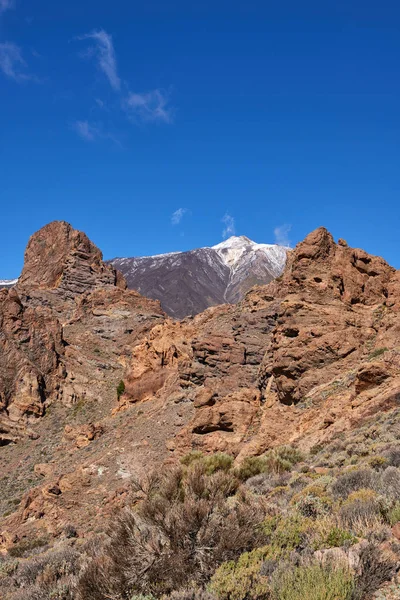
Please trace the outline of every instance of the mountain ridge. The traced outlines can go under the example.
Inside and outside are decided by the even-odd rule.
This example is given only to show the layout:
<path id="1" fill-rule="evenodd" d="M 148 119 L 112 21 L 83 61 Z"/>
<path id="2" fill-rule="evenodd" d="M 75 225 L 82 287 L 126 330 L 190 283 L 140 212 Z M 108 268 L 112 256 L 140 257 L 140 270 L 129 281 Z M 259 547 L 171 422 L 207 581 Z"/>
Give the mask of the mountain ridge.
<path id="1" fill-rule="evenodd" d="M 112 259 L 107 262 L 117 268 L 124 276 L 130 289 L 135 289 L 147 297 L 158 300 L 167 314 L 176 318 L 181 318 L 199 313 L 211 306 L 226 303 L 235 303 L 242 299 L 245 293 L 255 284 L 266 284 L 282 273 L 289 248 L 272 244 L 259 244 L 244 236 L 232 236 L 226 240 L 214 246 L 199 248 L 193 250 L 139 257 L 125 257 Z"/>

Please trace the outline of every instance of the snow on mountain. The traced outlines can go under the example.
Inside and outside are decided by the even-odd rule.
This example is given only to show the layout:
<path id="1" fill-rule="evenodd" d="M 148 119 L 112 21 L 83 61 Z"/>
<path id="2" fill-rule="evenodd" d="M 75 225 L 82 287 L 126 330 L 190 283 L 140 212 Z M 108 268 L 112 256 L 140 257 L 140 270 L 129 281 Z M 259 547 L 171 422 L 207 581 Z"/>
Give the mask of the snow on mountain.
<path id="1" fill-rule="evenodd" d="M 12 287 L 13 286 L 18 282 L 18 277 L 17 279 L 7 280 L 0 280 L 0 288 L 8 287 Z"/>
<path id="2" fill-rule="evenodd" d="M 285 265 L 288 248 L 270 244 L 259 244 L 244 236 L 233 236 L 228 239 L 212 247 L 206 247 L 186 252 L 175 252 L 151 256 L 117 258 L 109 261 L 124 274 L 129 288 L 138 290 L 142 294 L 148 297 L 160 300 L 165 311 L 172 316 L 179 318 L 200 312 L 211 306 L 227 302 L 238 302 L 250 288 L 257 284 L 265 284 L 281 274 Z"/>
<path id="3" fill-rule="evenodd" d="M 270 244 L 261 244 L 254 242 L 245 236 L 231 236 L 230 238 L 212 247 L 222 259 L 226 265 L 234 271 L 236 270 L 245 256 L 251 256 L 259 252 L 263 252 L 271 263 L 271 268 L 275 268 L 278 276 L 283 270 L 286 260 L 286 255 L 288 248 L 281 246 Z"/>

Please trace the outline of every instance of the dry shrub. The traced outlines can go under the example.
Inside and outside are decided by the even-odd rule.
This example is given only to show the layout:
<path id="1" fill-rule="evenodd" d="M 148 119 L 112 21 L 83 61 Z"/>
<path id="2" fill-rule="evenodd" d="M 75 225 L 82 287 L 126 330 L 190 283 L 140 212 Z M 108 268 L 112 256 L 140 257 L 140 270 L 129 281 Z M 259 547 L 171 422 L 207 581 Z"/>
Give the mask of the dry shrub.
<path id="1" fill-rule="evenodd" d="M 381 475 L 381 488 L 383 493 L 388 497 L 394 500 L 400 499 L 400 469 L 393 466 L 389 466 Z"/>
<path id="2" fill-rule="evenodd" d="M 219 470 L 209 475 L 203 461 L 194 461 L 187 469 L 175 468 L 152 480 L 146 488 L 142 488 L 144 497 L 136 510 L 122 512 L 115 523 L 103 557 L 94 560 L 80 581 L 79 592 L 81 600 L 104 600 L 121 598 L 125 592 L 158 595 L 185 588 L 189 585 L 203 585 L 222 562 L 237 558 L 240 554 L 261 544 L 265 538 L 260 526 L 265 513 L 261 499 L 253 497 L 241 486 L 233 473 Z"/>
<path id="3" fill-rule="evenodd" d="M 184 589 L 180 591 L 176 591 L 171 593 L 170 595 L 165 597 L 164 600 L 215 600 L 215 596 L 214 596 L 209 592 L 201 588 L 191 588 L 189 589 Z"/>
<path id="4" fill-rule="evenodd" d="M 346 498 L 353 492 L 363 489 L 376 489 L 379 485 L 379 477 L 377 473 L 371 469 L 354 469 L 338 477 L 332 486 L 332 493 L 337 498 Z"/>
<path id="5" fill-rule="evenodd" d="M 387 459 L 389 465 L 395 467 L 400 467 L 400 447 L 397 445 L 388 449 L 385 453 L 385 455 Z"/>
<path id="6" fill-rule="evenodd" d="M 378 521 L 380 525 L 382 523 L 381 514 L 381 508 L 380 499 L 374 491 L 367 489 L 361 489 L 361 490 L 351 493 L 348 498 L 343 504 L 339 513 L 341 521 L 345 527 L 353 530 L 361 534 L 360 528 L 364 527 L 370 529 L 373 522 Z"/>
<path id="7" fill-rule="evenodd" d="M 382 556 L 382 551 L 377 544 L 370 543 L 360 552 L 360 564 L 359 573 L 355 582 L 355 590 L 353 596 L 353 600 L 363 600 L 372 596 L 372 594 L 380 588 L 382 584 L 388 581 L 394 576 L 396 569 L 396 563 L 388 557 Z"/>
<path id="8" fill-rule="evenodd" d="M 76 587 L 79 576 L 85 563 L 85 557 L 72 548 L 67 547 L 48 551 L 31 559 L 24 560 L 19 563 L 9 584 L 9 593 L 7 597 L 10 600 L 74 600 Z"/>

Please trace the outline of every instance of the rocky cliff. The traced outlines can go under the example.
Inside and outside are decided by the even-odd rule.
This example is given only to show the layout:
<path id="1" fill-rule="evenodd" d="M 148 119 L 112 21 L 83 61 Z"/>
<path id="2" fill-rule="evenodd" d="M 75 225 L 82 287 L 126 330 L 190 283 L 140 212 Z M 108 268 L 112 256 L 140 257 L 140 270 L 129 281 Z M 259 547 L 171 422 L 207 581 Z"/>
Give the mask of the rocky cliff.
<path id="1" fill-rule="evenodd" d="M 157 302 L 125 289 L 124 280 L 111 266 L 103 264 L 100 253 L 85 236 L 64 223 L 52 223 L 33 236 L 28 245 L 23 275 L 15 289 L 0 291 L 0 441 L 0 469 L 4 473 L 0 489 L 2 545 L 7 548 L 24 536 L 61 535 L 67 523 L 72 523 L 82 537 L 93 527 L 100 527 L 117 506 L 125 504 L 131 479 L 163 463 L 173 462 L 191 450 L 229 452 L 238 464 L 247 456 L 257 455 L 275 446 L 294 442 L 303 450 L 321 446 L 400 405 L 400 358 L 399 273 L 383 260 L 334 240 L 323 227 L 313 232 L 291 252 L 283 275 L 268 285 L 253 287 L 238 304 L 213 307 L 179 322 L 165 316 Z"/>

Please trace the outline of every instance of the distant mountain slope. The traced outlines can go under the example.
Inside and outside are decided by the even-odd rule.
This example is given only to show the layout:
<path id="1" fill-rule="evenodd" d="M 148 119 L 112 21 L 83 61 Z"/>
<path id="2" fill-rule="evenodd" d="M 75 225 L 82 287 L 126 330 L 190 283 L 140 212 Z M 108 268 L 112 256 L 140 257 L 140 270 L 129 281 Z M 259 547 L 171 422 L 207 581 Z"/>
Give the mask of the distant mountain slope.
<path id="1" fill-rule="evenodd" d="M 286 262 L 287 248 L 278 245 L 258 244 L 243 236 L 237 237 L 233 236 L 216 246 L 202 248 L 186 252 L 177 252 L 145 257 L 117 258 L 110 261 L 124 276 L 130 289 L 135 289 L 145 296 L 160 301 L 163 308 L 168 314 L 176 318 L 197 314 L 209 307 L 227 302 L 232 303 L 238 302 L 254 284 L 267 284 L 282 273 Z"/>
<path id="2" fill-rule="evenodd" d="M 0 289 L 3 288 L 9 288 L 14 286 L 18 281 L 18 279 L 8 280 L 1 280 L 0 278 Z"/>

